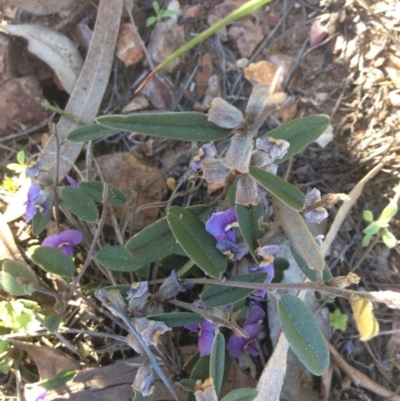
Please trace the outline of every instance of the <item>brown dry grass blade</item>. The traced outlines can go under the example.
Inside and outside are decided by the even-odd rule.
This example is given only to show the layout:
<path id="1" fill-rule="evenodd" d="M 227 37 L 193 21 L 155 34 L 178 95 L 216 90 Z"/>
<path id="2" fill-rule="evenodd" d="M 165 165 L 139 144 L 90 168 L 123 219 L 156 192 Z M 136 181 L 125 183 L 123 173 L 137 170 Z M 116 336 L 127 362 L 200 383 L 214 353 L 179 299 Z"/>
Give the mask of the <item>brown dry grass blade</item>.
<path id="1" fill-rule="evenodd" d="M 97 114 L 108 82 L 113 60 L 115 46 L 119 28 L 123 5 L 123 0 L 101 0 L 98 10 L 98 14 L 92 41 L 82 70 L 65 110 L 68 113 L 73 114 L 87 121 L 93 121 Z M 57 125 L 57 131 L 60 143 L 60 155 L 58 180 L 62 179 L 68 172 L 82 149 L 83 143 L 72 143 L 66 140 L 67 136 L 73 129 L 77 128 L 78 124 L 63 116 Z M 41 160 L 51 175 L 55 178 L 56 164 L 56 141 L 53 135 L 43 150 Z"/>

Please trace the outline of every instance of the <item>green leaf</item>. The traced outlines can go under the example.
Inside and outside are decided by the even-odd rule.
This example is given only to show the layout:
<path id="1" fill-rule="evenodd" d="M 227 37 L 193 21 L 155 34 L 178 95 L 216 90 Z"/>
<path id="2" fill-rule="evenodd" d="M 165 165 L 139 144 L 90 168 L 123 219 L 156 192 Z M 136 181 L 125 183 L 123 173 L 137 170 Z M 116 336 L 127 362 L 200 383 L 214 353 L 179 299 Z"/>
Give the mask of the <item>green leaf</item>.
<path id="1" fill-rule="evenodd" d="M 153 8 L 156 14 L 158 15 L 160 12 L 160 7 L 157 1 L 153 1 L 152 6 L 153 4 Z"/>
<path id="2" fill-rule="evenodd" d="M 274 163 L 279 164 L 300 152 L 311 143 L 318 139 L 325 131 L 329 125 L 329 117 L 325 115 L 315 115 L 294 120 L 284 124 L 268 132 L 264 137 L 271 137 L 277 139 L 283 139 L 289 142 L 290 144 L 288 151 L 282 159 L 275 160 Z"/>
<path id="3" fill-rule="evenodd" d="M 17 162 L 22 166 L 25 165 L 25 154 L 24 150 L 22 150 L 18 152 L 16 158 L 17 158 Z"/>
<path id="4" fill-rule="evenodd" d="M 154 16 L 152 16 L 148 18 L 146 22 L 146 27 L 148 27 L 152 25 L 158 21 L 158 18 Z"/>
<path id="5" fill-rule="evenodd" d="M 363 237 L 362 242 L 362 247 L 366 247 L 370 244 L 371 240 L 371 236 L 367 234 Z"/>
<path id="6" fill-rule="evenodd" d="M 395 248 L 397 244 L 397 240 L 396 238 L 389 230 L 385 229 L 382 232 L 381 237 L 385 245 L 390 249 Z"/>
<path id="7" fill-rule="evenodd" d="M 259 204 L 250 208 L 249 208 L 244 205 L 240 204 L 236 204 L 236 209 L 239 227 L 241 233 L 250 252 L 254 259 L 257 264 L 261 260 L 255 252 L 255 251 L 259 246 L 257 240 L 263 236 L 265 232 L 260 229 L 260 223 L 262 220 L 264 212 L 264 208 L 262 204 Z"/>
<path id="8" fill-rule="evenodd" d="M 181 112 L 177 113 L 169 112 L 162 112 L 150 113 L 146 112 L 127 115 L 113 115 L 98 117 L 95 121 L 106 127 L 133 132 L 139 132 L 144 134 L 163 137 L 171 139 L 190 141 L 211 141 L 221 139 L 230 134 L 230 131 L 219 127 L 213 123 L 208 121 L 206 115 L 196 112 Z"/>
<path id="9" fill-rule="evenodd" d="M 63 370 L 54 376 L 48 379 L 38 382 L 37 385 L 39 385 L 45 388 L 50 391 L 50 390 L 54 390 L 64 385 L 69 381 L 73 379 L 73 378 L 76 374 L 76 370 Z"/>
<path id="10" fill-rule="evenodd" d="M 69 186 L 70 187 L 63 187 L 61 190 L 61 197 L 64 202 L 69 209 L 78 217 L 83 220 L 89 222 L 94 222 L 99 218 L 99 213 L 96 205 L 93 199 L 87 195 L 82 189 Z"/>
<path id="11" fill-rule="evenodd" d="M 290 263 L 289 262 L 286 258 L 282 257 L 275 257 L 273 263 L 275 271 L 283 271 L 289 268 L 290 267 Z"/>
<path id="12" fill-rule="evenodd" d="M 210 360 L 210 356 L 203 356 L 205 357 L 200 357 L 194 367 L 190 375 L 191 380 L 192 379 L 201 380 L 204 382 L 210 375 L 209 374 Z"/>
<path id="13" fill-rule="evenodd" d="M 59 316 L 53 314 L 53 315 L 48 316 L 44 321 L 44 324 L 47 329 L 51 332 L 57 332 L 60 324 L 61 322 L 61 320 Z"/>
<path id="14" fill-rule="evenodd" d="M 154 393 L 148 396 L 143 396 L 142 392 L 139 392 L 137 391 L 134 398 L 133 397 L 132 401 L 153 401 L 154 399 Z"/>
<path id="15" fill-rule="evenodd" d="M 255 290 L 253 289 L 241 288 L 217 285 L 211 285 L 202 292 L 201 298 L 206 307 L 218 307 L 234 303 L 250 295 Z M 255 272 L 257 273 L 245 274 L 236 276 L 229 279 L 229 281 L 251 283 L 264 283 L 268 277 L 268 273 L 262 272 Z"/>
<path id="16" fill-rule="evenodd" d="M 179 381 L 179 385 L 184 389 L 187 391 L 192 392 L 196 391 L 195 390 L 195 385 L 197 381 L 196 379 L 189 379 L 185 378 L 187 379 L 182 379 Z"/>
<path id="17" fill-rule="evenodd" d="M 0 274 L 0 287 L 6 292 L 12 295 L 19 296 L 26 295 L 30 295 L 34 292 L 34 288 L 38 285 L 37 279 L 32 269 L 26 265 L 20 262 L 13 260 L 5 260 L 2 264 Z"/>
<path id="18" fill-rule="evenodd" d="M 254 389 L 250 388 L 239 388 L 241 389 L 237 389 L 233 390 L 222 398 L 221 401 L 253 401 L 256 397 L 258 393 L 258 391 Z"/>
<path id="19" fill-rule="evenodd" d="M 373 213 L 369 210 L 364 210 L 363 213 L 363 219 L 368 222 L 373 222 Z"/>
<path id="20" fill-rule="evenodd" d="M 36 213 L 32 220 L 32 232 L 34 235 L 38 235 L 42 232 L 44 231 L 52 217 L 52 213 L 48 213 L 47 215 L 43 215 L 40 213 Z"/>
<path id="21" fill-rule="evenodd" d="M 290 248 L 293 256 L 299 267 L 306 276 L 306 277 L 310 279 L 310 281 L 315 282 L 317 279 L 316 272 L 308 266 L 308 265 L 304 260 L 292 246 Z M 323 277 L 323 280 L 329 280 L 333 278 L 333 277 L 329 268 L 327 264 L 325 264 L 325 268 L 322 273 Z"/>
<path id="22" fill-rule="evenodd" d="M 168 9 L 164 11 L 163 11 L 161 15 L 162 18 L 172 17 L 176 15 L 176 12 L 174 10 Z"/>
<path id="23" fill-rule="evenodd" d="M 163 259 L 164 258 L 169 255 L 175 254 L 182 255 L 186 255 L 179 244 L 177 242 L 168 224 L 167 217 L 165 217 L 145 228 L 135 235 L 126 243 L 125 248 L 139 264 L 144 264 Z"/>
<path id="24" fill-rule="evenodd" d="M 371 236 L 377 234 L 379 230 L 383 227 L 380 221 L 374 221 L 365 228 L 362 232 L 363 233 Z"/>
<path id="25" fill-rule="evenodd" d="M 95 256 L 95 260 L 104 266 L 112 270 L 117 271 L 136 271 L 143 267 L 143 263 L 138 263 L 131 255 L 123 246 L 107 246 L 109 247 L 102 248 L 97 252 Z"/>
<path id="26" fill-rule="evenodd" d="M 383 224 L 388 223 L 392 217 L 393 217 L 397 214 L 398 210 L 397 204 L 389 203 L 389 205 L 384 208 L 378 221 L 379 221 Z"/>
<path id="27" fill-rule="evenodd" d="M 98 124 L 95 123 L 87 125 L 78 128 L 74 130 L 68 135 L 67 139 L 72 142 L 83 142 L 98 139 L 108 135 L 113 132 L 113 129 L 110 129 Z"/>
<path id="28" fill-rule="evenodd" d="M 81 182 L 78 187 L 87 195 L 97 202 L 102 202 L 103 198 L 104 183 L 99 181 L 90 181 L 86 182 Z M 124 192 L 123 192 L 111 184 L 107 184 L 108 188 L 108 202 L 115 206 L 123 206 L 127 203 L 128 199 Z"/>
<path id="29" fill-rule="evenodd" d="M 227 264 L 226 257 L 216 249 L 216 240 L 205 230 L 205 226 L 203 222 L 199 220 L 196 216 L 186 209 L 178 206 L 174 206 L 169 209 L 167 216 L 168 223 L 176 239 L 189 257 L 207 274 L 212 277 L 217 278 L 226 270 Z"/>
<path id="30" fill-rule="evenodd" d="M 199 324 L 205 322 L 206 320 L 198 314 L 190 312 L 172 312 L 174 313 L 169 313 L 153 315 L 147 316 L 148 319 L 163 322 L 169 327 L 173 328 L 178 327 L 182 327 L 186 325 L 193 324 Z"/>
<path id="31" fill-rule="evenodd" d="M 297 188 L 278 177 L 263 170 L 253 166 L 249 166 L 250 172 L 249 170 L 250 175 L 254 178 L 265 188 L 272 194 L 280 200 L 289 207 L 295 210 L 300 211 L 304 208 L 305 204 L 305 197 L 303 193 Z"/>
<path id="32" fill-rule="evenodd" d="M 328 368 L 330 360 L 329 355 L 329 351 L 324 337 L 321 331 L 317 321 L 308 307 L 298 298 L 292 295 L 287 294 L 282 296 L 278 303 L 278 314 L 282 329 L 295 354 L 312 374 L 319 376 Z"/>
<path id="33" fill-rule="evenodd" d="M 342 314 L 340 310 L 341 309 L 335 309 L 334 312 L 329 314 L 330 325 L 335 329 L 338 330 L 344 331 L 346 330 L 348 317 L 347 314 Z"/>
<path id="34" fill-rule="evenodd" d="M 304 220 L 300 214 L 287 206 L 274 197 L 273 198 L 273 203 L 277 217 L 291 245 L 306 263 L 311 268 L 320 274 L 326 269 L 326 263 L 318 247 L 315 239 L 309 230 Z"/>
<path id="35" fill-rule="evenodd" d="M 210 365 L 209 369 L 210 373 L 210 376 L 213 380 L 215 389 L 217 394 L 219 394 L 221 390 L 222 386 L 225 367 L 225 339 L 222 333 L 219 332 L 215 337 L 214 340 L 210 357 Z"/>
<path id="36" fill-rule="evenodd" d="M 34 253 L 32 255 L 32 259 L 35 263 L 39 265 L 48 272 L 59 275 L 63 277 L 73 277 L 75 270 L 75 266 L 71 258 L 70 258 L 62 252 L 59 249 L 45 246 L 42 246 L 35 249 Z"/>
<path id="37" fill-rule="evenodd" d="M 118 290 L 121 294 L 123 298 L 126 298 L 127 296 L 127 292 L 130 290 L 131 286 L 129 285 L 111 285 L 113 286 L 108 286 L 102 287 L 105 291 L 116 290 Z"/>

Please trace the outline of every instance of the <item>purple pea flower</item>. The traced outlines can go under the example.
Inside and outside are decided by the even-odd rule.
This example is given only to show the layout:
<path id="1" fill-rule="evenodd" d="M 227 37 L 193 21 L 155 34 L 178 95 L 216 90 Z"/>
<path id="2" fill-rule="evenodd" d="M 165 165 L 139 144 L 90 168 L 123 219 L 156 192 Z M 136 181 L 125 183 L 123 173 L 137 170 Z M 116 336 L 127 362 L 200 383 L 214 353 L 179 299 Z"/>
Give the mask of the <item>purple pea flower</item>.
<path id="1" fill-rule="evenodd" d="M 209 322 L 205 322 L 198 324 L 191 324 L 183 326 L 190 331 L 199 333 L 198 338 L 198 343 L 199 353 L 201 357 L 211 354 L 212 347 L 215 335 L 214 328 L 213 324 Z"/>
<path id="2" fill-rule="evenodd" d="M 244 331 L 250 336 L 248 338 L 240 337 L 234 334 L 230 337 L 227 344 L 227 348 L 228 352 L 231 357 L 239 359 L 243 356 L 245 352 L 249 353 L 251 355 L 255 356 L 259 355 L 259 350 L 256 342 L 255 341 L 260 332 L 262 331 L 263 327 L 262 323 L 265 316 L 265 313 L 259 306 L 255 305 L 248 311 L 246 315 L 246 319 L 243 327 Z"/>
<path id="3" fill-rule="evenodd" d="M 78 184 L 76 180 L 70 176 L 68 175 L 64 176 L 70 185 L 71 186 L 75 188 L 78 188 Z"/>
<path id="4" fill-rule="evenodd" d="M 241 260 L 248 252 L 248 247 L 242 244 L 237 244 L 231 241 L 223 240 L 217 242 L 216 247 L 220 252 L 227 256 L 227 258 L 231 261 Z"/>
<path id="5" fill-rule="evenodd" d="M 28 166 L 26 169 L 26 176 L 29 178 L 33 178 L 39 175 L 40 172 L 43 166 L 43 163 L 40 161 L 36 161 L 29 165 Z"/>
<path id="6" fill-rule="evenodd" d="M 319 224 L 320 222 L 328 217 L 328 212 L 324 207 L 320 206 L 311 210 L 304 214 L 305 219 L 310 222 Z M 321 200 L 321 194 L 319 190 L 314 188 L 305 195 L 306 201 L 306 206 L 308 207 L 313 205 Z"/>
<path id="7" fill-rule="evenodd" d="M 73 257 L 73 247 L 81 243 L 83 239 L 83 235 L 80 231 L 76 230 L 66 230 L 57 235 L 52 235 L 48 237 L 43 241 L 42 246 L 57 248 L 62 252 L 69 257 Z"/>
<path id="8" fill-rule="evenodd" d="M 206 223 L 206 231 L 213 235 L 217 241 L 228 240 L 236 243 L 235 232 L 236 227 L 238 227 L 236 211 L 235 206 L 223 212 L 213 213 L 210 219 Z"/>
<path id="9" fill-rule="evenodd" d="M 38 210 L 42 215 L 46 215 L 50 213 L 51 209 L 51 204 L 48 200 L 46 196 L 41 190 L 38 184 L 32 183 L 28 191 L 27 197 L 27 201 L 25 215 L 25 220 L 28 224 L 34 217 Z"/>
<path id="10" fill-rule="evenodd" d="M 210 143 L 207 144 L 203 145 L 202 145 L 197 153 L 194 157 L 191 163 L 191 166 L 195 171 L 202 170 L 202 164 L 203 160 L 214 158 L 217 153 L 216 149 L 214 145 Z"/>
<path id="11" fill-rule="evenodd" d="M 34 386 L 36 387 L 29 388 L 25 388 L 24 394 L 25 398 L 26 401 L 44 401 L 47 394 L 47 390 L 44 387 L 40 386 Z"/>

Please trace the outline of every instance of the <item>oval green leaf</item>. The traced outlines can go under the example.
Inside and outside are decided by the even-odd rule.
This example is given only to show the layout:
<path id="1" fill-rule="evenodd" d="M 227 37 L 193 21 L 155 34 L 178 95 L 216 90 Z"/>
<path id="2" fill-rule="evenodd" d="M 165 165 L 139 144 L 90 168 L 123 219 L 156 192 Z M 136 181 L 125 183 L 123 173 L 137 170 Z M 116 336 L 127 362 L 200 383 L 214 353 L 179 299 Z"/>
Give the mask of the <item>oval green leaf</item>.
<path id="1" fill-rule="evenodd" d="M 61 197 L 64 202 L 69 209 L 78 217 L 85 221 L 90 222 L 94 222 L 99 218 L 99 213 L 96 205 L 93 199 L 87 195 L 82 189 L 68 186 L 70 187 L 63 187 L 61 190 Z"/>
<path id="2" fill-rule="evenodd" d="M 288 151 L 282 159 L 278 159 L 273 162 L 279 164 L 302 151 L 307 146 L 319 138 L 329 126 L 329 117 L 326 115 L 314 115 L 291 121 L 276 128 L 267 133 L 264 137 L 271 137 L 277 139 L 283 139 L 289 142 L 290 144 Z"/>
<path id="3" fill-rule="evenodd" d="M 254 178 L 265 188 L 272 194 L 279 199 L 285 204 L 289 207 L 297 211 L 301 211 L 305 205 L 305 197 L 303 193 L 297 188 L 285 181 L 279 177 L 253 166 L 249 166 L 249 171 L 250 175 Z"/>
<path id="4" fill-rule="evenodd" d="M 193 324 L 199 324 L 205 322 L 206 320 L 198 314 L 190 312 L 172 312 L 174 313 L 169 313 L 153 315 L 147 316 L 148 319 L 163 322 L 169 327 L 173 328 L 178 327 L 182 327 L 186 325 Z"/>
<path id="5" fill-rule="evenodd" d="M 384 229 L 381 236 L 382 240 L 386 246 L 390 249 L 395 248 L 397 244 L 397 240 L 396 238 L 389 230 L 385 229 Z"/>
<path id="6" fill-rule="evenodd" d="M 253 401 L 256 397 L 258 393 L 258 391 L 254 389 L 250 388 L 241 388 L 232 391 L 226 395 L 220 400 L 223 401 Z"/>
<path id="7" fill-rule="evenodd" d="M 32 220 L 32 233 L 35 235 L 39 235 L 46 228 L 48 223 L 51 219 L 52 215 L 52 213 L 48 213 L 47 215 L 43 215 L 40 213 L 36 213 L 33 219 Z"/>
<path id="8" fill-rule="evenodd" d="M 169 112 L 164 112 L 148 113 L 149 112 L 126 115 L 113 115 L 98 117 L 95 121 L 105 127 L 132 132 L 139 132 L 144 134 L 163 137 L 171 139 L 190 141 L 211 141 L 221 139 L 230 134 L 231 130 L 224 129 L 219 127 L 213 123 L 208 121 L 206 115 L 198 112 L 181 112 L 177 113 Z"/>
<path id="9" fill-rule="evenodd" d="M 172 232 L 182 248 L 194 263 L 207 274 L 212 277 L 217 278 L 226 270 L 227 264 L 226 258 L 222 253 L 217 250 L 215 239 L 205 229 L 204 223 L 188 210 L 177 206 L 172 206 L 168 212 L 167 219 Z"/>
<path id="10" fill-rule="evenodd" d="M 210 377 L 213 379 L 214 385 L 217 395 L 220 393 L 222 387 L 225 368 L 225 339 L 222 333 L 219 332 L 215 337 L 214 340 L 210 357 L 210 365 L 209 369 L 210 373 Z"/>
<path id="11" fill-rule="evenodd" d="M 308 266 L 308 265 L 295 249 L 291 246 L 290 248 L 293 256 L 299 267 L 306 276 L 306 277 L 310 279 L 310 281 L 314 282 L 317 280 L 317 276 L 315 271 Z M 323 279 L 324 281 L 329 280 L 333 278 L 332 274 L 327 264 L 325 264 L 325 268 L 322 273 Z"/>
<path id="12" fill-rule="evenodd" d="M 61 322 L 61 320 L 59 316 L 54 314 L 49 316 L 44 320 L 44 324 L 47 329 L 51 332 L 57 332 L 60 324 Z"/>
<path id="13" fill-rule="evenodd" d="M 50 273 L 56 274 L 65 277 L 73 277 L 75 270 L 75 266 L 71 258 L 70 258 L 62 252 L 59 249 L 45 246 L 42 246 L 35 249 L 34 253 L 32 255 L 32 259 L 35 263 L 39 265 L 45 270 Z"/>
<path id="14" fill-rule="evenodd" d="M 368 225 L 362 232 L 363 233 L 371 236 L 377 234 L 378 232 L 382 227 L 382 225 L 380 221 L 378 220 L 379 221 L 375 221 Z"/>
<path id="15" fill-rule="evenodd" d="M 287 294 L 282 296 L 278 303 L 278 314 L 282 329 L 295 354 L 312 374 L 319 376 L 328 368 L 330 361 L 328 348 L 324 337 L 316 319 L 308 307 L 297 297 L 292 295 Z"/>
<path id="16" fill-rule="evenodd" d="M 236 204 L 236 210 L 238 221 L 240 231 L 250 252 L 254 259 L 257 264 L 261 260 L 255 252 L 255 251 L 259 246 L 257 240 L 263 236 L 265 232 L 260 229 L 260 224 L 262 220 L 264 213 L 264 208 L 262 204 L 257 205 L 249 208 L 244 205 L 240 204 Z"/>
<path id="17" fill-rule="evenodd" d="M 20 262 L 13 260 L 4 260 L 1 266 L 0 277 L 0 287 L 6 292 L 12 295 L 19 296 L 26 295 L 30 295 L 34 292 L 34 288 L 38 285 L 37 279 L 32 269 L 26 265 Z"/>
<path id="18" fill-rule="evenodd" d="M 195 385 L 197 381 L 196 379 L 189 379 L 185 378 L 187 379 L 182 379 L 178 382 L 181 387 L 187 391 L 192 392 L 194 392 L 195 388 Z"/>
<path id="19" fill-rule="evenodd" d="M 83 126 L 74 130 L 68 135 L 67 139 L 72 142 L 83 142 L 98 139 L 108 135 L 113 132 L 113 129 L 107 128 L 101 125 L 93 123 L 85 126 Z"/>
<path id="20" fill-rule="evenodd" d="M 151 225 L 145 228 L 135 235 L 126 243 L 125 248 L 138 263 L 144 264 L 160 260 L 171 254 L 186 255 L 172 233 L 166 217 L 164 217 Z"/>
<path id="21" fill-rule="evenodd" d="M 241 288 L 217 285 L 211 285 L 202 292 L 201 298 L 206 307 L 219 307 L 234 303 L 250 295 L 254 291 L 253 289 Z M 268 277 L 268 273 L 262 272 L 256 272 L 258 273 L 245 274 L 236 276 L 229 279 L 229 281 L 251 283 L 264 283 Z"/>
<path id="22" fill-rule="evenodd" d="M 131 254 L 122 246 L 107 246 L 109 247 L 102 248 L 97 252 L 95 256 L 95 260 L 104 266 L 112 270 L 117 271 L 136 271 L 140 269 L 143 265 L 132 258 Z"/>
<path id="23" fill-rule="evenodd" d="M 99 181 L 89 181 L 87 182 L 81 182 L 78 187 L 87 195 L 97 202 L 103 202 L 103 197 L 104 183 Z M 128 199 L 124 192 L 123 192 L 111 184 L 107 184 L 108 186 L 108 202 L 115 206 L 123 206 L 127 203 Z"/>

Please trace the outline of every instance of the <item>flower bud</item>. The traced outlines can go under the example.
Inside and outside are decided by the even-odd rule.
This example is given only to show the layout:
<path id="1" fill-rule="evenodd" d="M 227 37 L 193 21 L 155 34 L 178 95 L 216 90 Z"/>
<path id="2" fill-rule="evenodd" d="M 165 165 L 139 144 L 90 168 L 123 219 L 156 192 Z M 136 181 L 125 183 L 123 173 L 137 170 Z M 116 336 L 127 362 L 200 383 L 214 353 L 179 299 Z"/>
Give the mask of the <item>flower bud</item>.
<path id="1" fill-rule="evenodd" d="M 244 174 L 239 177 L 237 186 L 236 197 L 236 203 L 247 205 L 247 206 L 252 205 L 257 205 L 259 202 L 259 198 L 256 181 L 248 174 Z"/>
<path id="2" fill-rule="evenodd" d="M 150 396 L 154 391 L 155 383 L 150 362 L 146 359 L 139 368 L 134 381 L 131 387 L 136 391 L 141 392 L 143 396 Z"/>
<path id="3" fill-rule="evenodd" d="M 167 331 L 173 330 L 162 322 L 153 321 L 145 318 L 139 318 L 141 319 L 136 319 L 134 324 L 136 328 L 142 336 L 143 340 L 149 345 L 157 346 L 160 336 Z"/>
<path id="4" fill-rule="evenodd" d="M 180 292 L 184 292 L 194 286 L 194 284 L 186 284 L 181 281 L 176 274 L 175 270 L 172 270 L 170 275 L 159 288 L 159 292 L 160 296 L 164 299 L 169 299 L 173 298 Z"/>
<path id="5" fill-rule="evenodd" d="M 224 159 L 223 160 L 224 164 L 232 170 L 236 170 L 242 173 L 247 173 L 249 169 L 250 160 L 253 148 L 253 141 L 248 134 L 237 134 L 232 137 L 230 146 Z"/>

